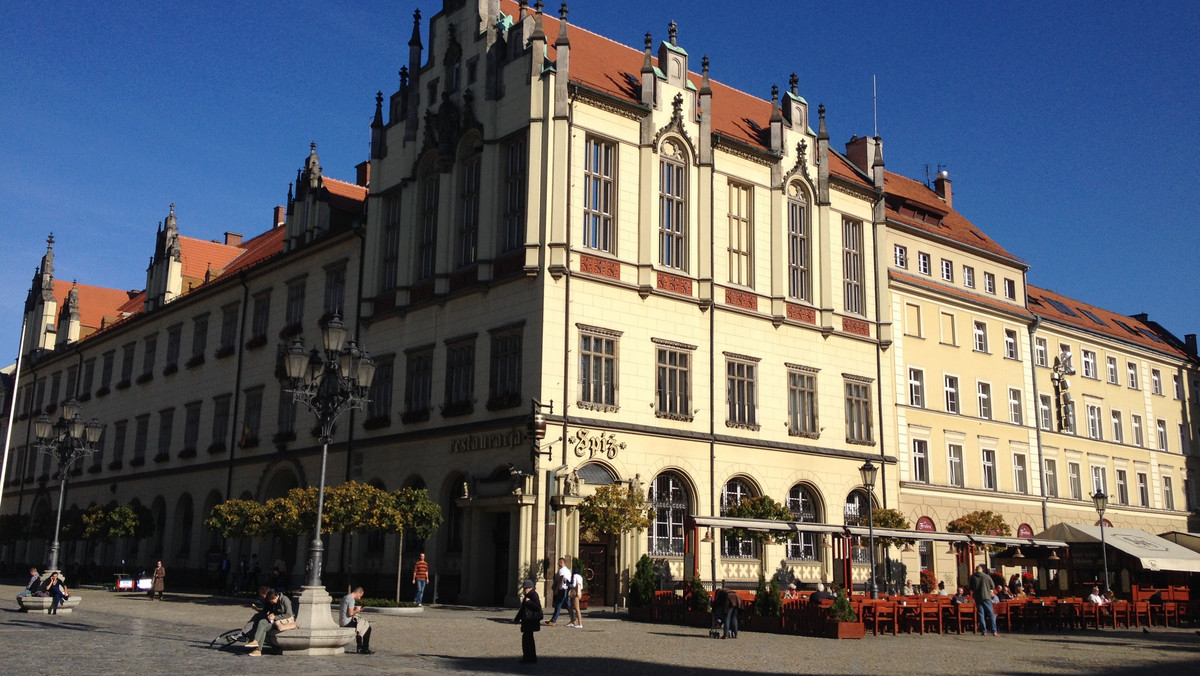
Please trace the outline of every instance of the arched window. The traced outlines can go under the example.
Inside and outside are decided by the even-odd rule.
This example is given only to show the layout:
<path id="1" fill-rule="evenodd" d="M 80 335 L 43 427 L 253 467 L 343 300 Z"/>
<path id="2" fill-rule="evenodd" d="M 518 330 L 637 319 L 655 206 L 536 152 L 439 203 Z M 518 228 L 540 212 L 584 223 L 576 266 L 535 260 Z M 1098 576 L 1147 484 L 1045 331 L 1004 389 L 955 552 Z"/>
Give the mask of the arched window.
<path id="1" fill-rule="evenodd" d="M 721 512 L 723 516 L 728 514 L 730 508 L 741 503 L 742 500 L 753 496 L 753 492 L 749 484 L 744 480 L 735 478 L 728 481 L 722 489 L 721 502 Z M 748 538 L 741 538 L 726 534 L 722 540 L 722 555 L 728 557 L 741 557 L 748 558 L 757 556 L 756 542 Z"/>
<path id="2" fill-rule="evenodd" d="M 814 490 L 809 486 L 802 484 L 796 484 L 789 492 L 786 505 L 796 521 L 810 523 L 820 522 L 819 508 Z M 787 559 L 815 561 L 819 559 L 818 534 L 810 532 L 802 532 L 794 535 L 785 542 Z"/>
<path id="3" fill-rule="evenodd" d="M 664 472 L 656 477 L 649 490 L 649 501 L 653 516 L 648 543 L 649 554 L 657 556 L 670 555 L 682 555 L 684 550 L 683 524 L 689 510 L 689 497 L 685 484 L 680 476 L 672 472 Z"/>
<path id="4" fill-rule="evenodd" d="M 686 152 L 678 142 L 668 139 L 662 145 L 660 151 L 660 180 L 659 263 L 665 267 L 687 272 L 688 233 L 687 228 L 688 215 L 687 202 L 688 165 Z"/>
<path id="5" fill-rule="evenodd" d="M 866 493 L 861 490 L 855 490 L 848 494 L 844 508 L 844 520 L 846 525 L 862 525 L 867 524 L 870 501 Z M 869 551 L 866 547 L 853 549 L 853 562 L 858 563 L 869 563 L 870 559 Z"/>

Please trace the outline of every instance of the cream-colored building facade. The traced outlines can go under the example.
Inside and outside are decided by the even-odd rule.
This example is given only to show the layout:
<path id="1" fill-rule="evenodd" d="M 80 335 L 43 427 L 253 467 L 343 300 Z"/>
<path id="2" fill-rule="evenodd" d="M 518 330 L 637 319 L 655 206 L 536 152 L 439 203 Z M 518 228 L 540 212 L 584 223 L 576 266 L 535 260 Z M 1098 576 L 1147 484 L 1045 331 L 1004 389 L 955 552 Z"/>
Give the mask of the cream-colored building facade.
<path id="1" fill-rule="evenodd" d="M 442 507 L 446 522 L 428 543 L 376 535 L 331 538 L 325 570 L 387 588 L 418 551 L 427 552 L 442 601 L 513 604 L 521 578 L 549 579 L 559 556 L 583 558 L 598 603 L 620 602 L 636 559 L 649 553 L 666 585 L 685 576 L 684 549 L 695 552 L 700 578 L 750 586 L 762 571 L 806 583 L 842 581 L 830 537 L 813 532 L 761 546 L 720 534 L 700 543 L 687 518 L 718 515 L 746 496 L 769 495 L 806 522 L 843 525 L 871 505 L 895 508 L 938 529 L 970 510 L 991 509 L 1036 532 L 1059 521 L 1092 522 L 1088 497 L 1074 498 L 1067 468 L 1078 461 L 1085 494 L 1092 466 L 1104 466 L 1110 489 L 1124 468 L 1132 501 L 1109 512 L 1114 525 L 1186 530 L 1187 463 L 1177 440 L 1161 451 L 1152 437 L 1158 420 L 1193 430 L 1192 388 L 1178 401 L 1169 396 L 1174 375 L 1187 387 L 1194 377 L 1194 349 L 1089 329 L 1027 303 L 1026 266 L 955 212 L 945 176 L 932 188 L 885 171 L 880 140 L 855 137 L 841 149 L 830 146 L 823 107 L 811 115 L 796 78 L 766 101 L 710 79 L 721 66 L 692 56 L 672 23 L 665 37 L 636 51 L 517 2 L 449 1 L 426 24 L 416 15 L 399 91 L 377 99 L 370 154 L 355 185 L 325 178 L 313 147 L 286 210 L 262 236 L 231 244 L 227 268 L 195 271 L 197 241 L 162 230 L 145 292 L 110 321 L 94 316 L 52 331 L 69 302 L 45 260 L 27 306 L 30 360 L 17 385 L 16 453 L 11 454 L 3 510 L 46 516 L 57 496 L 47 466 L 32 452 L 31 421 L 73 391 L 106 425 L 102 457 L 71 478 L 68 505 L 140 502 L 155 516 L 156 531 L 135 555 L 159 555 L 178 570 L 203 571 L 223 546 L 198 526 L 213 504 L 229 497 L 265 499 L 316 481 L 320 449 L 308 431 L 313 419 L 282 396 L 277 379 L 276 352 L 293 336 L 317 341 L 317 322 L 337 312 L 379 364 L 370 406 L 340 421 L 330 452 L 330 484 L 353 478 L 387 488 L 424 487 Z M 1104 413 L 1142 414 L 1146 445 L 1100 440 L 1038 427 L 1040 397 L 1051 390 L 1048 371 L 1034 357 L 1039 339 L 1137 362 L 1141 389 L 1095 387 Z M 653 509 L 649 531 L 581 538 L 576 506 L 599 486 L 619 482 L 645 492 Z M 303 542 L 229 542 L 234 560 L 256 552 L 264 566 L 278 559 L 298 578 Z M 891 556 L 953 580 L 953 556 L 923 549 Z M 859 468 L 868 459 L 882 468 L 872 496 L 860 484 Z M 545 440 L 531 440 L 526 427 L 536 409 L 550 422 Z M 80 308 L 122 305 L 92 286 Z M 9 546 L 10 560 L 35 557 L 41 544 Z M 95 556 L 107 565 L 131 553 L 113 545 Z M 1144 472 L 1150 502 L 1141 507 L 1134 486 Z M 856 552 L 855 581 L 869 577 L 865 554 Z M 1073 376 L 1078 411 L 1091 384 Z M 1053 459 L 1056 491 L 1042 492 Z M 1152 394 L 1155 368 L 1168 395 Z"/>

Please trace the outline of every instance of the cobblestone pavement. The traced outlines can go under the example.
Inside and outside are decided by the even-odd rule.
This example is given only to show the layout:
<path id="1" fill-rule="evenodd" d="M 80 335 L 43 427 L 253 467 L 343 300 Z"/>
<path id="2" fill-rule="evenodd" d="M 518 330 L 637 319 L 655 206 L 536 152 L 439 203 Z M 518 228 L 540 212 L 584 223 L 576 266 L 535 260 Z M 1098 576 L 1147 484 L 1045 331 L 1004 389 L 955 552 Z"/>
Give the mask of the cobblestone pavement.
<path id="1" fill-rule="evenodd" d="M 243 674 L 380 674 L 498 673 L 569 674 L 573 676 L 652 673 L 656 675 L 766 673 L 895 674 L 1026 674 L 1059 673 L 1108 674 L 1195 674 L 1200 663 L 1200 638 L 1193 629 L 1110 630 L 1053 634 L 1014 634 L 995 637 L 944 635 L 883 636 L 841 641 L 744 632 L 738 640 L 709 640 L 705 629 L 638 623 L 599 610 L 585 615 L 585 628 L 545 627 L 537 634 L 538 665 L 519 665 L 520 633 L 511 621 L 515 610 L 429 606 L 417 616 L 372 615 L 374 656 L 348 654 L 336 657 L 246 656 L 243 648 L 227 651 L 209 648 L 209 641 L 221 632 L 244 624 L 251 612 L 244 602 L 226 598 L 168 593 L 165 601 L 153 602 L 139 594 L 81 590 L 82 603 L 74 614 L 53 616 L 19 613 L 14 598 L 20 587 L 0 586 L 3 598 L 0 627 L 0 672 L 11 674 Z"/>

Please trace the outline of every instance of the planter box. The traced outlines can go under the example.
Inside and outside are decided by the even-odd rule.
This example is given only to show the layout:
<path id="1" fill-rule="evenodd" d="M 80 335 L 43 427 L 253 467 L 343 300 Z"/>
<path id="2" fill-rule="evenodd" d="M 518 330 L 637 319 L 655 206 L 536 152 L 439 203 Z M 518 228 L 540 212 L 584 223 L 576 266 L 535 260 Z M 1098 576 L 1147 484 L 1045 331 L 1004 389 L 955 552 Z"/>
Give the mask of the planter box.
<path id="1" fill-rule="evenodd" d="M 629 615 L 631 620 L 643 622 L 653 622 L 653 617 L 651 605 L 645 606 L 629 607 Z"/>
<path id="2" fill-rule="evenodd" d="M 827 637 L 841 639 L 860 639 L 865 637 L 865 624 L 862 622 L 845 622 L 831 621 L 827 627 Z"/>
<path id="3" fill-rule="evenodd" d="M 17 596 L 17 601 L 23 612 L 29 613 L 48 614 L 53 602 L 53 597 L 41 597 L 29 595 L 31 596 Z M 70 614 L 80 604 L 82 597 L 77 594 L 72 594 L 70 597 L 60 604 L 57 612 L 63 614 Z"/>

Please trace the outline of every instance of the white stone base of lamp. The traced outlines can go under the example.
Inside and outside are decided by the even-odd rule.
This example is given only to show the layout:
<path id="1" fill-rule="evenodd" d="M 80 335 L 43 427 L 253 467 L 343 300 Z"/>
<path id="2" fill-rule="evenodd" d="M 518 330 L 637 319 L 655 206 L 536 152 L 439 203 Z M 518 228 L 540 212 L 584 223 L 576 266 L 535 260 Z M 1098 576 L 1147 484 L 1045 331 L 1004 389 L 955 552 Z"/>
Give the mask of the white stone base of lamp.
<path id="1" fill-rule="evenodd" d="M 354 643 L 355 631 L 353 627 L 340 627 L 333 618 L 331 608 L 332 598 L 323 587 L 315 587 L 305 586 L 299 597 L 296 611 L 297 629 L 274 634 L 274 642 L 285 654 L 326 656 L 344 654 L 346 645 Z"/>
<path id="2" fill-rule="evenodd" d="M 41 597 L 30 595 L 16 597 L 22 612 L 40 614 L 49 614 L 54 599 L 51 597 Z M 76 594 L 72 594 L 69 598 L 60 603 L 56 613 L 69 614 L 80 604 L 82 597 Z"/>
<path id="3" fill-rule="evenodd" d="M 375 613 L 385 615 L 416 615 L 421 614 L 424 610 L 424 606 L 400 607 L 378 607 L 368 606 L 363 608 L 363 612 Z"/>

